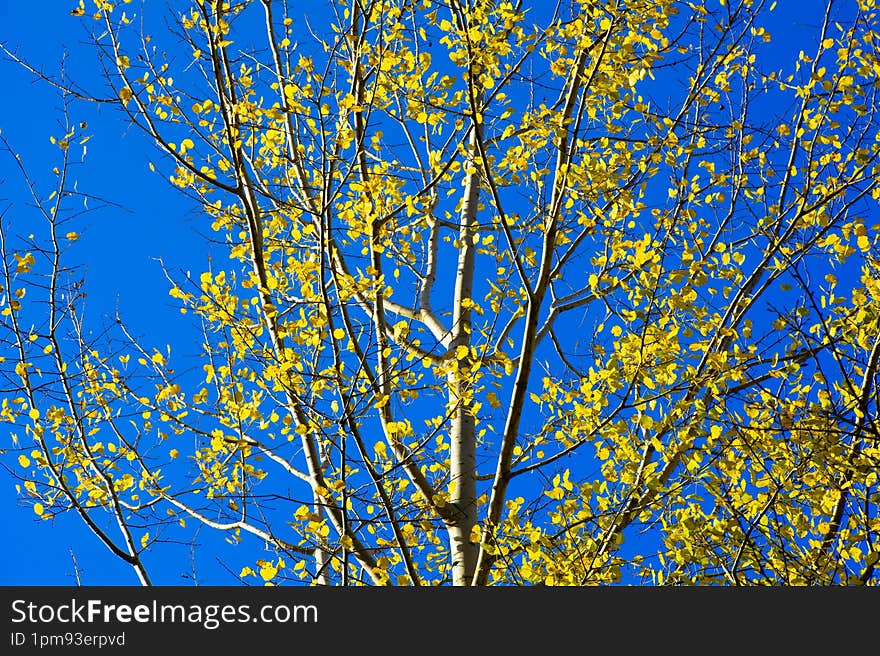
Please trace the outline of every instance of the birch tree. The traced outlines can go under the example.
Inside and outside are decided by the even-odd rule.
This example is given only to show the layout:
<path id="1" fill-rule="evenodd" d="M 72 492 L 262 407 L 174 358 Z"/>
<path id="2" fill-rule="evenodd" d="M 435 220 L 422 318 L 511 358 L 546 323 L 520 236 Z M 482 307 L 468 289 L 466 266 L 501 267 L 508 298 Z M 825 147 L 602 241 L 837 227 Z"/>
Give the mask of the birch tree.
<path id="1" fill-rule="evenodd" d="M 815 15 L 761 0 L 561 0 L 554 4 L 482 0 L 340 0 L 305 18 L 307 2 L 199 0 L 167 8 L 171 30 L 145 34 L 136 15 L 159 7 L 83 0 L 70 12 L 89 28 L 111 92 L 83 92 L 48 75 L 70 107 L 52 194 L 21 160 L 9 155 L 42 215 L 39 226 L 21 226 L 15 205 L 2 215 L 4 393 L 0 418 L 10 425 L 5 450 L 25 501 L 44 519 L 75 512 L 107 548 L 149 585 L 151 556 L 172 540 L 192 541 L 195 527 L 221 532 L 242 546 L 236 572 L 243 583 L 347 585 L 872 584 L 879 580 L 877 366 L 880 358 L 878 243 L 877 11 L 874 0 L 828 0 Z M 89 284 L 65 263 L 80 202 L 70 171 L 71 146 L 86 135 L 75 119 L 77 102 L 110 102 L 157 152 L 154 168 L 201 208 L 201 221 L 225 257 L 201 258 L 203 273 L 165 270 L 169 292 L 185 320 L 201 326 L 202 344 L 178 343 L 173 328 L 143 337 L 120 316 L 103 340 L 88 338 L 77 294 Z M 780 55 L 767 23 L 804 20 L 797 48 Z M 185 352 L 202 358 L 195 374 L 175 364 Z"/>

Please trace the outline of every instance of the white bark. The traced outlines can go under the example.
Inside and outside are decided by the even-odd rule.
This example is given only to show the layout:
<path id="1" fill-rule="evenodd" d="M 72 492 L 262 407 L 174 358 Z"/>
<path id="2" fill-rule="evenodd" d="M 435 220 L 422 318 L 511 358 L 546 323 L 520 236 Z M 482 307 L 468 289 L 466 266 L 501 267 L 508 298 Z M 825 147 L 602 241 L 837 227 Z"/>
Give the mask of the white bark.
<path id="1" fill-rule="evenodd" d="M 455 405 L 450 432 L 450 502 L 454 511 L 452 519 L 448 523 L 453 585 L 469 585 L 473 576 L 479 546 L 471 541 L 471 532 L 477 520 L 476 495 L 476 451 L 475 424 L 469 403 L 465 402 L 468 380 L 466 376 L 452 373 L 448 375 L 450 403 Z M 459 254 L 456 274 L 451 354 L 454 358 L 458 346 L 469 347 L 471 342 L 471 310 L 469 304 L 462 302 L 472 297 L 476 250 L 474 241 L 476 234 L 475 228 L 479 197 L 479 178 L 477 156 L 478 129 L 474 129 L 471 134 L 464 195 L 460 214 L 459 231 Z M 459 367 L 469 366 L 470 357 L 459 360 Z"/>

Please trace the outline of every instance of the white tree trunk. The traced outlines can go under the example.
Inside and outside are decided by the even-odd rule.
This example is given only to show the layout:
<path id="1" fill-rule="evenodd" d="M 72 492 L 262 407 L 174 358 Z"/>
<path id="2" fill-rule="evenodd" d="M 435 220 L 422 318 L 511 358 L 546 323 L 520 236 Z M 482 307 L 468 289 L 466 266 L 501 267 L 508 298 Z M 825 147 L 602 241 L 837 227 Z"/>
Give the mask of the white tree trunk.
<path id="1" fill-rule="evenodd" d="M 449 374 L 449 402 L 454 405 L 450 435 L 450 502 L 455 512 L 454 519 L 448 522 L 453 585 L 469 585 L 473 576 L 479 546 L 471 541 L 471 532 L 477 521 L 476 496 L 476 451 L 475 424 L 469 402 L 464 401 L 469 380 L 467 376 Z M 475 127 L 470 140 L 465 189 L 460 215 L 459 234 L 459 253 L 455 284 L 451 355 L 456 358 L 455 352 L 458 346 L 471 346 L 471 310 L 469 304 L 463 303 L 464 299 L 471 299 L 475 264 L 475 228 L 479 197 L 479 176 L 477 162 L 477 145 L 478 133 Z M 458 361 L 461 367 L 470 366 L 470 357 Z"/>

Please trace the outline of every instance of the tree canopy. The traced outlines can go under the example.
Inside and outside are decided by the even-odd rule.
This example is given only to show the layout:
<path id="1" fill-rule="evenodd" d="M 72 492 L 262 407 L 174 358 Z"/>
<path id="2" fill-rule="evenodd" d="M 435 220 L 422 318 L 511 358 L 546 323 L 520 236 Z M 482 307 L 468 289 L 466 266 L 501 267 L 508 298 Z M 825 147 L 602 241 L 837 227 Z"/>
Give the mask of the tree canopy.
<path id="1" fill-rule="evenodd" d="M 0 216 L 3 302 L 0 419 L 10 426 L 3 448 L 22 497 L 42 519 L 75 512 L 105 546 L 149 584 L 152 555 L 173 541 L 196 544 L 195 529 L 220 531 L 242 547 L 236 574 L 245 583 L 348 585 L 875 584 L 880 548 L 877 373 L 880 356 L 880 268 L 877 261 L 879 22 L 875 0 L 829 0 L 807 18 L 797 5 L 759 0 L 561 0 L 555 4 L 482 0 L 356 0 L 332 2 L 306 16 L 304 5 L 276 0 L 199 0 L 167 10 L 168 29 L 148 32 L 136 12 L 157 12 L 157 6 L 82 0 L 70 12 L 89 29 L 107 88 L 86 89 L 28 66 L 26 52 L 3 50 L 65 98 L 66 133 L 53 137 L 59 150 L 54 182 L 36 178 L 12 156 L 42 218 L 24 226 L 14 204 Z M 76 122 L 76 106 L 91 101 L 113 106 L 158 151 L 153 168 L 200 208 L 206 246 L 200 272 L 165 270 L 170 298 L 201 333 L 201 344 L 179 340 L 172 325 L 144 337 L 120 315 L 96 338 L 82 328 L 98 320 L 81 310 L 89 279 L 67 260 L 84 198 L 71 167 L 92 127 Z M 796 19 L 809 23 L 780 48 L 767 26 Z"/>

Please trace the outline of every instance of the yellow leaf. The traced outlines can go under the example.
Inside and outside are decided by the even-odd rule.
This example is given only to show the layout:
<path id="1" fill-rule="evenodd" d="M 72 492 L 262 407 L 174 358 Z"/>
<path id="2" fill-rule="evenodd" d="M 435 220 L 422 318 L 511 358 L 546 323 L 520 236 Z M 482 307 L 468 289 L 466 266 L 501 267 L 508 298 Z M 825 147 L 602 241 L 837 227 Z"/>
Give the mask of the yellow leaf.
<path id="1" fill-rule="evenodd" d="M 79 235 L 75 232 L 72 231 L 67 233 L 66 234 L 65 236 L 67 240 L 72 241 L 76 241 L 79 237 Z"/>
<path id="2" fill-rule="evenodd" d="M 39 410 L 35 408 L 31 408 L 28 413 L 29 417 L 33 420 L 38 420 L 40 416 L 40 414 Z"/>
<path id="3" fill-rule="evenodd" d="M 15 254 L 14 257 L 17 263 L 16 266 L 16 271 L 19 273 L 25 273 L 29 272 L 35 262 L 35 259 L 32 253 L 27 253 L 22 256 Z"/>
<path id="4" fill-rule="evenodd" d="M 22 454 L 18 456 L 18 461 L 21 467 L 25 467 L 25 468 L 30 466 L 30 459 L 26 456 Z"/>
<path id="5" fill-rule="evenodd" d="M 385 459 L 387 457 L 387 453 L 386 444 L 381 441 L 376 443 L 374 448 L 377 456 L 381 459 Z"/>
<path id="6" fill-rule="evenodd" d="M 119 97 L 123 104 L 127 104 L 127 103 L 134 95 L 132 91 L 129 87 L 122 87 L 119 91 Z"/>
<path id="7" fill-rule="evenodd" d="M 35 514 L 42 516 L 44 512 L 44 506 L 40 503 L 35 503 L 33 507 Z"/>
<path id="8" fill-rule="evenodd" d="M 278 570 L 274 565 L 270 563 L 266 563 L 261 567 L 260 571 L 260 575 L 264 581 L 270 581 L 277 574 Z"/>

